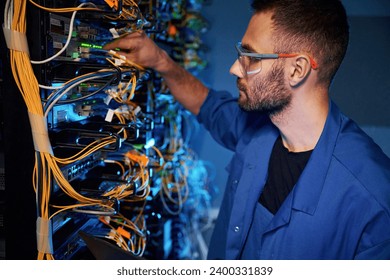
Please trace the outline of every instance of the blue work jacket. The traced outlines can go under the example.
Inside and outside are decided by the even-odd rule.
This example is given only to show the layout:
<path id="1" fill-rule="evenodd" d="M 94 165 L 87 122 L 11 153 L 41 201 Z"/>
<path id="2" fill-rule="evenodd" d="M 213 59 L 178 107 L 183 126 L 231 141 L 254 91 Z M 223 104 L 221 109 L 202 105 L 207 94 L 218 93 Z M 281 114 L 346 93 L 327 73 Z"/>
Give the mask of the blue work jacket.
<path id="1" fill-rule="evenodd" d="M 329 113 L 322 133 L 303 172 L 298 181 L 275 215 L 261 209 L 258 199 L 266 182 L 270 155 L 279 131 L 271 122 L 268 116 L 253 112 L 249 113 L 240 109 L 235 98 L 225 91 L 210 91 L 197 117 L 209 131 L 216 141 L 235 153 L 227 168 L 229 175 L 219 214 L 209 246 L 208 259 L 348 259 L 390 259 L 390 160 L 376 144 L 351 120 L 341 113 L 333 101 L 329 102 Z"/>

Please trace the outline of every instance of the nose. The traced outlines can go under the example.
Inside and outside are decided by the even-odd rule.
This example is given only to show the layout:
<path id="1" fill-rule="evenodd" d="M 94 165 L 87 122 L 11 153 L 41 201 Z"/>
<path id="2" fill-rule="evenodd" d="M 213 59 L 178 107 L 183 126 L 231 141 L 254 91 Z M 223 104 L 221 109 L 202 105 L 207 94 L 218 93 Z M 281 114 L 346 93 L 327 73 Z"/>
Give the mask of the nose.
<path id="1" fill-rule="evenodd" d="M 240 78 L 243 78 L 242 71 L 241 72 L 240 67 L 238 59 L 237 58 L 231 67 L 229 71 L 230 73 L 230 74 L 234 75 Z"/>

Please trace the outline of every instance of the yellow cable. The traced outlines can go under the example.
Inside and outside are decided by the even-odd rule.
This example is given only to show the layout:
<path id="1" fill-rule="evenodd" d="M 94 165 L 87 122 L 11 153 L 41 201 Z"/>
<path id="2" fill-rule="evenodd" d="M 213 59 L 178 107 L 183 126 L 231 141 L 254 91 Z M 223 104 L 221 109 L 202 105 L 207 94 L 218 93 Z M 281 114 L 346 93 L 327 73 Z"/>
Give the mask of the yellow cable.
<path id="1" fill-rule="evenodd" d="M 107 137 L 96 141 L 88 145 L 81 151 L 70 157 L 63 159 L 58 158 L 46 152 L 36 151 L 35 163 L 32 176 L 34 192 L 39 196 L 37 202 L 41 217 L 50 221 L 58 213 L 72 209 L 87 206 L 100 206 L 104 208 L 111 209 L 109 205 L 104 204 L 102 199 L 97 199 L 86 197 L 77 192 L 65 178 L 58 164 L 68 164 L 84 158 L 89 155 L 117 141 L 115 137 Z M 38 83 L 33 71 L 29 56 L 27 53 L 10 49 L 10 54 L 11 68 L 15 81 L 27 107 L 28 111 L 36 115 L 44 117 L 44 112 L 40 96 L 40 92 Z M 26 34 L 26 0 L 14 0 L 14 5 L 12 23 L 11 29 Z M 133 161 L 138 164 L 139 168 L 138 174 L 141 179 L 141 185 L 136 194 L 129 200 L 136 201 L 145 200 L 150 192 L 149 179 L 149 175 L 145 167 L 142 162 Z M 78 203 L 73 205 L 58 206 L 54 205 L 50 205 L 50 198 L 52 191 L 52 187 L 54 183 L 68 196 L 75 199 Z M 136 223 L 132 224 L 128 221 L 134 231 L 143 238 L 136 242 L 137 246 L 134 246 L 134 242 L 131 240 L 131 248 L 134 250 L 138 249 L 137 253 L 143 253 L 146 241 L 144 236 L 136 224 L 141 220 L 141 214 L 137 216 Z M 82 10 L 86 10 L 97 11 L 97 8 L 67 8 L 53 9 L 41 6 L 30 0 L 30 3 L 44 10 L 51 12 L 72 12 Z M 136 83 L 136 77 L 134 74 L 127 84 L 124 91 L 126 91 L 132 85 L 129 95 L 125 103 L 134 105 L 130 101 L 135 93 Z M 144 68 L 113 52 L 112 57 L 122 60 L 126 64 L 144 71 Z M 127 191 L 126 187 L 114 195 L 120 199 L 134 195 L 133 190 Z M 44 252 L 38 251 L 37 259 L 54 259 L 52 254 Z M 49 206 L 60 209 L 50 215 Z M 121 123 L 125 123 L 125 116 L 119 117 Z M 135 118 L 130 113 L 129 118 Z M 144 221 L 142 226 L 145 226 Z"/>
<path id="2" fill-rule="evenodd" d="M 31 0 L 29 0 L 30 3 L 39 8 L 46 11 L 51 12 L 65 13 L 70 12 L 86 10 L 89 11 L 104 11 L 100 9 L 95 7 L 96 8 L 79 8 L 75 7 L 63 8 L 50 8 L 42 6 L 38 4 Z"/>

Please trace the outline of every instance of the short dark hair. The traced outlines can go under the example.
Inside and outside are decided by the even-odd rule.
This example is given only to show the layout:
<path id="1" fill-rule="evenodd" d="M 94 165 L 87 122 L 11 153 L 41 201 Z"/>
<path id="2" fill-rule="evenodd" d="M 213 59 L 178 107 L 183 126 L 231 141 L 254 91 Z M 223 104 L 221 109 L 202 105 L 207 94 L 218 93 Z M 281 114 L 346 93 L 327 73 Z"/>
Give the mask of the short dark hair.
<path id="1" fill-rule="evenodd" d="M 274 29 L 273 36 L 275 47 L 275 52 L 306 52 L 311 55 L 317 62 L 319 66 L 319 82 L 329 86 L 341 64 L 347 50 L 349 39 L 349 26 L 345 9 L 340 0 L 253 0 L 252 7 L 255 13 L 265 11 L 269 11 L 273 12 L 272 20 Z"/>

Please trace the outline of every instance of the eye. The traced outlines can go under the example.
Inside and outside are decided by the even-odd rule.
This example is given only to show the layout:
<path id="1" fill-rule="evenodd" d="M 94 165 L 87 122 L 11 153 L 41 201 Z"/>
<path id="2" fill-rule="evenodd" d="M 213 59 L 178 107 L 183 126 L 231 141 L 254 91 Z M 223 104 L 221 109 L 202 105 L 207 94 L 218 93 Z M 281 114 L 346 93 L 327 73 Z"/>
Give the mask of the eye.
<path id="1" fill-rule="evenodd" d="M 261 58 L 255 57 L 249 57 L 250 61 L 252 62 L 256 62 L 260 60 L 261 60 Z"/>
<path id="2" fill-rule="evenodd" d="M 250 63 L 256 63 L 262 60 L 260 59 L 262 58 L 255 57 L 248 57 Z"/>

